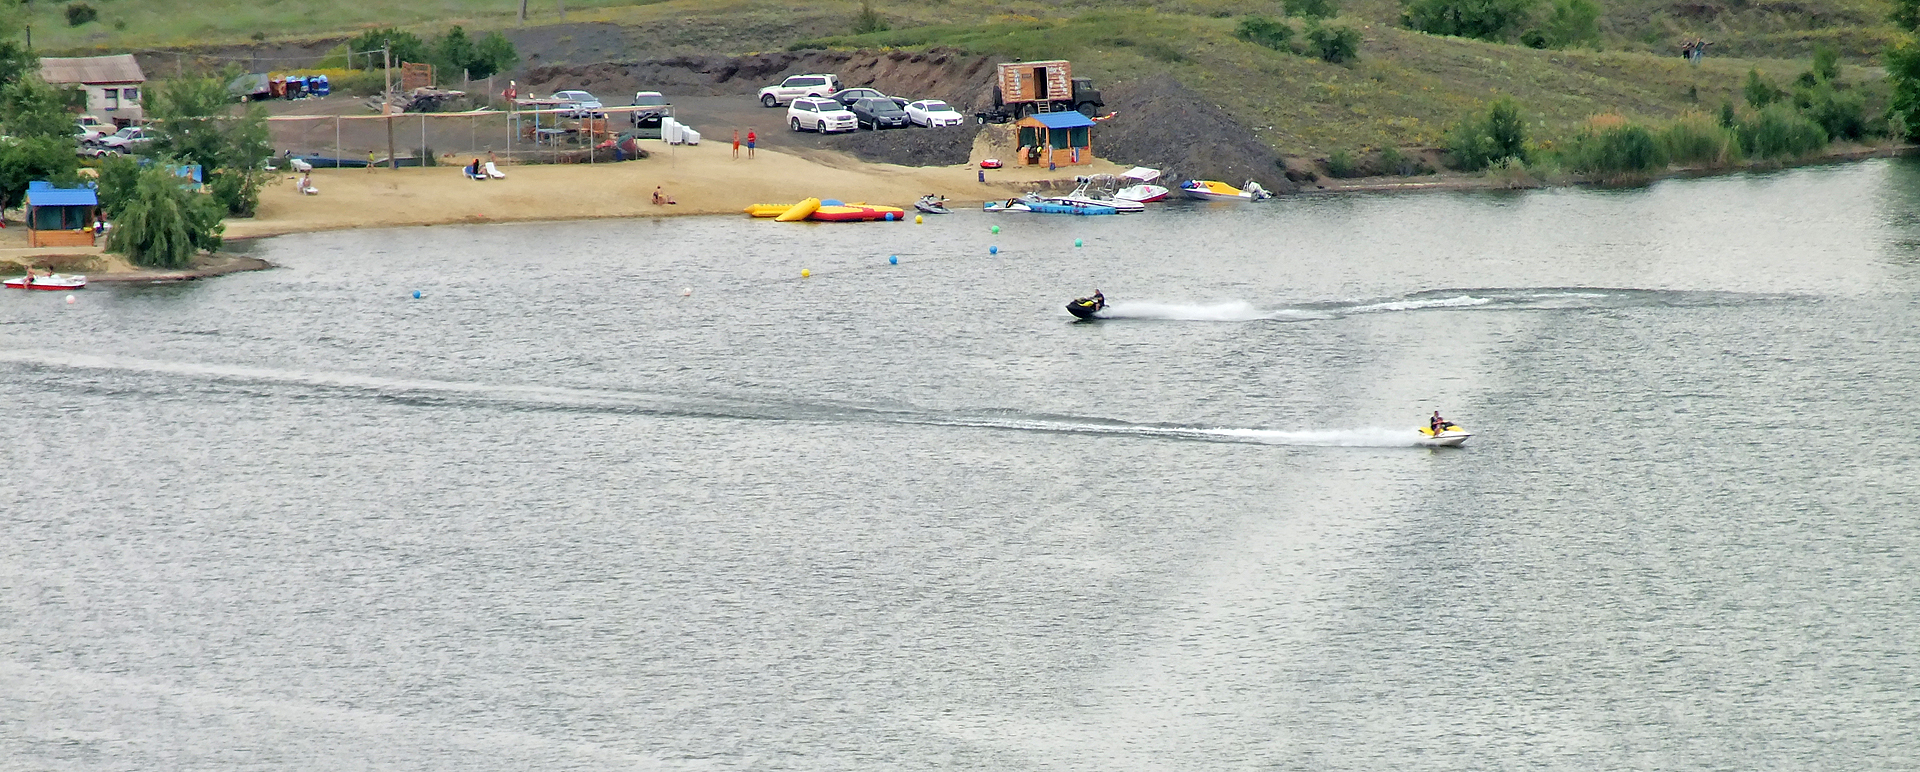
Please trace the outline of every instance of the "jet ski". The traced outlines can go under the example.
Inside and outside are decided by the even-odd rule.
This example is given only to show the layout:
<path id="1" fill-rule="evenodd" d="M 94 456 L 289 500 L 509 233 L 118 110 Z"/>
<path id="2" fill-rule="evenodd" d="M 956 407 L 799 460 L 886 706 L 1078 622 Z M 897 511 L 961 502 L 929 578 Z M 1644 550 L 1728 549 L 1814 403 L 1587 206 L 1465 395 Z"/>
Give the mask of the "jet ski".
<path id="1" fill-rule="evenodd" d="M 1084 320 L 1094 319 L 1097 312 L 1104 309 L 1105 305 L 1104 300 L 1087 297 L 1082 297 L 1070 302 L 1066 307 L 1070 314 L 1078 318 Z"/>
<path id="2" fill-rule="evenodd" d="M 916 201 L 915 208 L 924 213 L 939 214 L 948 214 L 952 211 L 945 205 L 946 199 L 929 194 Z"/>
<path id="3" fill-rule="evenodd" d="M 1473 435 L 1457 425 L 1450 422 L 1440 424 L 1440 431 L 1436 433 L 1431 427 L 1420 427 L 1418 430 L 1422 437 L 1419 443 L 1424 446 L 1439 447 L 1458 447 Z"/>

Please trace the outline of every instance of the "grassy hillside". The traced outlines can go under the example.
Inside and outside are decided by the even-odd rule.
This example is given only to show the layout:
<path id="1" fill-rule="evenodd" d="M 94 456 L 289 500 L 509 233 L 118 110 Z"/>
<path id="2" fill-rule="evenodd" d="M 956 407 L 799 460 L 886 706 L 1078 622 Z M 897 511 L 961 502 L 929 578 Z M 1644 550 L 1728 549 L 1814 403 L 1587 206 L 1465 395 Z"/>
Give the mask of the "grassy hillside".
<path id="1" fill-rule="evenodd" d="M 1845 76 L 1856 83 L 1874 79 L 1866 59 L 1891 37 L 1884 0 L 1612 0 L 1603 6 L 1601 50 L 1548 51 L 1414 33 L 1398 26 L 1400 0 L 1343 0 L 1341 21 L 1362 31 L 1359 60 L 1338 66 L 1238 40 L 1234 28 L 1246 14 L 1282 15 L 1282 3 L 1266 0 L 874 0 L 872 6 L 892 28 L 863 35 L 848 34 L 861 7 L 857 1 L 785 2 L 778 0 L 565 0 L 567 23 L 608 22 L 631 28 L 646 46 L 633 57 L 683 52 L 742 53 L 800 46 L 924 48 L 940 46 L 1011 58 L 1065 58 L 1106 85 L 1152 73 L 1168 73 L 1217 104 L 1282 152 L 1312 156 L 1367 147 L 1436 145 L 1450 124 L 1501 94 L 1513 95 L 1537 123 L 1536 136 L 1559 137 L 1595 113 L 1616 112 L 1631 118 L 1665 118 L 1691 110 L 1714 111 L 1725 101 L 1740 103 L 1739 89 L 1748 68 L 1757 67 L 1780 84 L 1807 67 L 1801 57 L 1814 43 L 1827 43 L 1855 56 Z M 457 22 L 477 29 L 514 27 L 518 0 L 422 0 L 411 4 L 349 0 L 201 0 L 95 0 L 101 21 L 68 29 L 58 4 L 43 0 L 31 5 L 37 47 L 101 50 L 336 35 L 375 25 L 409 26 L 429 35 Z M 1679 40 L 1700 34 L 1716 44 L 1707 60 L 1693 65 L 1675 56 Z M 557 25 L 561 0 L 533 0 L 531 25 Z M 553 45 L 566 46 L 573 27 L 554 27 Z"/>

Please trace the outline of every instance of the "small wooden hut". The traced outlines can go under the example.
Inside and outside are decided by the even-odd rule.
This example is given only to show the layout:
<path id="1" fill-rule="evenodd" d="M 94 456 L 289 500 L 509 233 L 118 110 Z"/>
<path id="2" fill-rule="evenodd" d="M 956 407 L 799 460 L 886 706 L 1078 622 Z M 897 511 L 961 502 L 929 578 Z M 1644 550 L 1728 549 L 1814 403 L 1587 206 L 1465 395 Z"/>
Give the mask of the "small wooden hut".
<path id="1" fill-rule="evenodd" d="M 34 181 L 29 184 L 25 202 L 29 247 L 72 246 L 92 246 L 96 244 L 93 227 L 98 211 L 98 196 L 93 188 L 58 188 L 45 181 Z"/>
<path id="2" fill-rule="evenodd" d="M 1017 123 L 1021 163 L 1029 165 L 1073 165 L 1090 163 L 1094 158 L 1089 135 L 1095 121 L 1076 111 L 1037 113 L 1021 118 Z"/>

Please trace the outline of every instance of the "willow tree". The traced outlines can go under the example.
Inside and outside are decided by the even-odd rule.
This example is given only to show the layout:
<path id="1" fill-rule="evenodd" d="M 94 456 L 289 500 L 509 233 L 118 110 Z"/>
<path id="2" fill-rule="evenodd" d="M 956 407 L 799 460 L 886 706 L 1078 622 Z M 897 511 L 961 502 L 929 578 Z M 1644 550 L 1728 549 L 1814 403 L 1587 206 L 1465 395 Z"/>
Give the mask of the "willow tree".
<path id="1" fill-rule="evenodd" d="M 107 250 L 125 255 L 136 265 L 178 269 L 187 266 L 198 252 L 217 250 L 221 244 L 223 206 L 210 196 L 189 191 L 166 164 L 154 164 L 131 176 L 132 191 L 113 191 L 119 203 L 119 211 L 108 239 Z"/>

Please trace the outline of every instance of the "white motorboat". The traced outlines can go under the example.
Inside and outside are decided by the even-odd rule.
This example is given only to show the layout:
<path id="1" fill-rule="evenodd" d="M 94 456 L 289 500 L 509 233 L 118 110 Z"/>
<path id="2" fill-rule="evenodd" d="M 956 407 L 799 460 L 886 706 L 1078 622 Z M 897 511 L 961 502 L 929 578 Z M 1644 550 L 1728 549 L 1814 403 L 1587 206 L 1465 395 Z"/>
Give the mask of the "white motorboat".
<path id="1" fill-rule="evenodd" d="M 1136 201 L 1117 198 L 1111 189 L 1116 178 L 1111 175 L 1095 175 L 1077 178 L 1078 186 L 1070 193 L 1063 196 L 1046 197 L 1048 201 L 1070 206 L 1084 206 L 1111 207 L 1119 213 L 1140 213 L 1145 211 L 1144 203 Z"/>
<path id="2" fill-rule="evenodd" d="M 1146 203 L 1164 200 L 1171 192 L 1168 188 L 1157 185 L 1142 183 L 1122 188 L 1114 193 L 1114 199 L 1119 200 Z"/>
<path id="3" fill-rule="evenodd" d="M 1265 190 L 1256 182 L 1249 180 L 1243 188 L 1236 188 L 1225 183 L 1209 180 L 1190 180 L 1180 185 L 1182 193 L 1189 198 L 1199 200 L 1257 201 L 1270 198 L 1271 194 Z"/>

